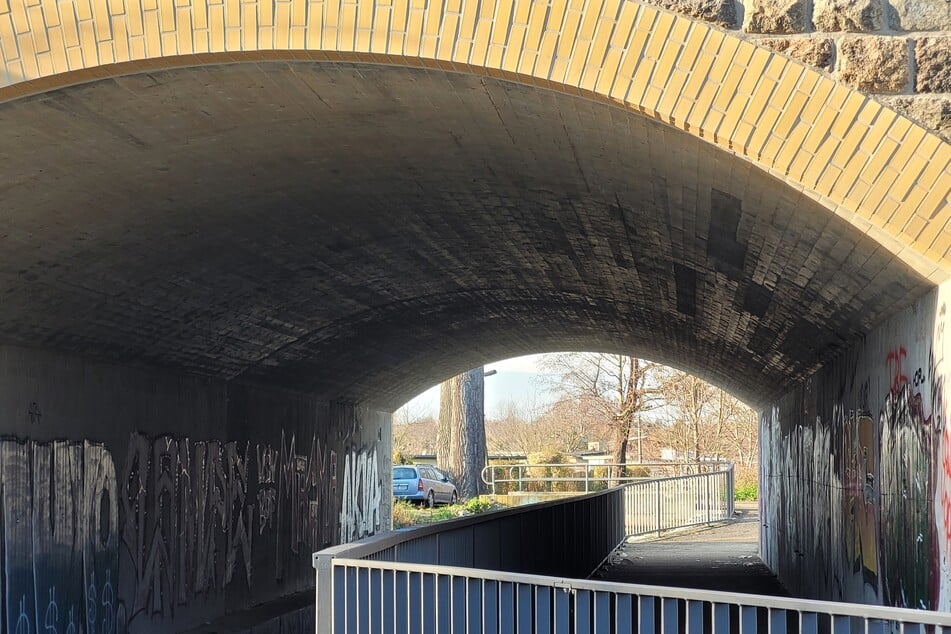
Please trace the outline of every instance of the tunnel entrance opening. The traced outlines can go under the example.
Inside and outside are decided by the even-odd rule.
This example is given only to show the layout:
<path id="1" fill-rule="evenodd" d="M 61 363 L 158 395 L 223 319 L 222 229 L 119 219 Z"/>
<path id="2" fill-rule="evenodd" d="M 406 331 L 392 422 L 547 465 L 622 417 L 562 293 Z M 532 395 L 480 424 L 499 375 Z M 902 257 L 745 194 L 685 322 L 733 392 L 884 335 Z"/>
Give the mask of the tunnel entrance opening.
<path id="1" fill-rule="evenodd" d="M 852 541 L 815 536 L 794 515 L 816 498 L 815 523 L 838 527 L 837 508 L 864 509 L 863 455 L 876 446 L 859 432 L 823 432 L 850 417 L 848 403 L 892 390 L 861 377 L 894 333 L 922 333 L 890 362 L 896 391 L 943 393 L 938 321 L 943 260 L 864 219 L 864 209 L 769 172 L 722 136 L 712 144 L 651 112 L 519 78 L 355 61 L 222 61 L 212 56 L 203 66 L 135 72 L 12 99 L 0 104 L 4 248 L 0 253 L 4 298 L 0 306 L 0 398 L 12 415 L 0 451 L 4 496 L 4 601 L 5 629 L 55 616 L 89 618 L 91 604 L 115 631 L 163 631 L 253 602 L 292 594 L 312 583 L 307 552 L 378 531 L 387 517 L 388 411 L 433 381 L 506 354 L 554 349 L 630 349 L 695 372 L 761 406 L 770 445 L 771 517 L 786 518 L 789 532 L 773 534 L 770 563 L 788 578 L 821 577 L 821 592 L 899 603 L 905 578 L 927 605 L 947 605 L 945 542 L 937 513 L 948 484 L 939 467 L 947 439 L 933 422 L 926 442 L 887 445 L 920 449 L 921 464 L 882 466 L 883 480 L 928 471 L 913 523 L 889 527 L 870 512 L 847 529 Z M 833 553 L 842 542 L 858 576 L 794 565 L 796 548 L 812 539 L 817 553 Z M 870 553 L 872 543 L 927 527 L 928 551 Z M 835 493 L 838 480 L 850 483 L 849 507 Z M 32 518 L 66 517 L 54 532 Z M 824 472 L 822 446 L 836 457 Z M 926 408 L 941 413 L 940 398 L 929 398 Z M 809 447 L 806 458 L 786 446 Z M 10 517 L 29 518 L 11 529 Z"/>

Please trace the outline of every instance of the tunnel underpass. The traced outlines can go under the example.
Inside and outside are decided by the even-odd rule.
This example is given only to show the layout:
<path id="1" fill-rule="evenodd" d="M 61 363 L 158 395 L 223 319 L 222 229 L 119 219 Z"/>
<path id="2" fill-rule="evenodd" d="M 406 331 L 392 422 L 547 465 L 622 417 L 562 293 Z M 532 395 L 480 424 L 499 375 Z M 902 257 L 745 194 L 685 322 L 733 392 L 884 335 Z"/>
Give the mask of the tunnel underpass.
<path id="1" fill-rule="evenodd" d="M 714 133 L 590 92 L 504 74 L 341 56 L 335 61 L 210 56 L 111 71 L 0 94 L 0 279 L 0 402 L 7 413 L 1 442 L 3 631 L 32 631 L 50 620 L 110 632 L 161 632 L 192 627 L 228 612 L 310 589 L 310 552 L 386 529 L 389 522 L 389 412 L 421 389 L 470 367 L 517 354 L 570 349 L 629 352 L 695 373 L 763 409 L 764 559 L 792 590 L 822 597 L 948 609 L 949 579 L 946 358 L 947 255 L 940 250 L 948 173 L 940 171 L 913 209 L 928 219 L 919 244 L 875 215 L 870 194 L 853 205 L 833 184 L 804 184 Z M 926 171 L 946 160 L 949 148 L 901 119 L 892 134 L 931 151 Z M 897 154 L 880 149 L 866 156 L 863 165 L 896 165 Z M 874 114 L 876 135 L 895 115 L 856 95 Z"/>

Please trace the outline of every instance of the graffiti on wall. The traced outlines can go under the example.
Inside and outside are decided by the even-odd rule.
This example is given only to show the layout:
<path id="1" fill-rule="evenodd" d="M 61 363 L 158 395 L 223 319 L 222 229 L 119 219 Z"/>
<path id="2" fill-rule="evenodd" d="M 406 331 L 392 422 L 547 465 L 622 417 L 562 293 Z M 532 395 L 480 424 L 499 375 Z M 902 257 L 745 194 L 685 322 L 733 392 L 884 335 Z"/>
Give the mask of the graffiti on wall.
<path id="1" fill-rule="evenodd" d="M 251 590 L 256 578 L 268 577 L 280 583 L 292 561 L 296 570 L 309 567 L 309 553 L 336 542 L 369 535 L 381 528 L 382 470 L 375 447 L 348 447 L 342 457 L 343 486 L 338 488 L 338 453 L 313 436 L 302 448 L 294 435 L 281 434 L 280 444 L 208 441 L 132 433 L 121 468 L 117 470 L 110 452 L 99 443 L 62 441 L 41 443 L 11 439 L 0 440 L 0 519 L 4 539 L 0 554 L 0 597 L 3 619 L 0 630 L 17 634 L 122 634 L 135 631 L 138 620 L 174 618 L 176 610 L 202 597 L 215 598 L 231 587 Z M 255 578 L 254 562 L 268 562 Z"/>
<path id="2" fill-rule="evenodd" d="M 101 445 L 87 442 L 62 442 L 40 443 L 3 438 L 0 442 L 0 476 L 3 541 L 2 557 L 4 622 L 0 630 L 18 634 L 31 634 L 35 632 L 73 634 L 112 634 L 125 632 L 125 606 L 118 600 L 116 583 L 118 572 L 118 502 L 116 472 L 110 453 Z"/>
<path id="3" fill-rule="evenodd" d="M 378 465 L 377 452 L 375 448 L 370 451 L 362 451 L 347 455 L 344 471 L 342 506 L 340 517 L 341 540 L 346 542 L 362 538 L 375 532 L 381 525 L 380 511 L 382 496 L 382 485 Z"/>
<path id="4" fill-rule="evenodd" d="M 809 596 L 951 611 L 951 432 L 948 427 L 947 368 L 946 302 L 936 302 L 936 311 L 910 311 L 889 332 L 925 333 L 893 341 L 883 335 L 855 348 L 820 372 L 763 415 L 764 509 L 767 521 L 763 536 L 764 556 L 790 587 Z M 818 552 L 826 549 L 823 540 L 828 540 L 828 557 Z"/>
<path id="5" fill-rule="evenodd" d="M 846 518 L 846 533 L 845 552 L 851 572 L 858 575 L 874 597 L 879 591 L 878 548 L 879 540 L 877 519 L 879 504 L 878 480 L 880 471 L 878 442 L 872 417 L 863 412 L 851 410 L 845 422 L 844 437 L 844 498 Z"/>

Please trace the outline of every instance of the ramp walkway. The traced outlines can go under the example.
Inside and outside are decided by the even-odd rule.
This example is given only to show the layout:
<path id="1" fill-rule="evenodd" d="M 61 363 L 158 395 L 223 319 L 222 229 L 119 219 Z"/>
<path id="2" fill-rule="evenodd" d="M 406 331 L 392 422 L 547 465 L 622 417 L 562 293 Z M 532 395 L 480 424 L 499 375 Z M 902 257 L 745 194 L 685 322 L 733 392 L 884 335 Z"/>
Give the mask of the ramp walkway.
<path id="1" fill-rule="evenodd" d="M 737 503 L 734 518 L 706 526 L 632 538 L 614 552 L 607 562 L 592 575 L 592 579 L 604 581 L 699 589 L 788 597 L 788 592 L 759 557 L 759 522 L 758 507 L 755 503 Z"/>

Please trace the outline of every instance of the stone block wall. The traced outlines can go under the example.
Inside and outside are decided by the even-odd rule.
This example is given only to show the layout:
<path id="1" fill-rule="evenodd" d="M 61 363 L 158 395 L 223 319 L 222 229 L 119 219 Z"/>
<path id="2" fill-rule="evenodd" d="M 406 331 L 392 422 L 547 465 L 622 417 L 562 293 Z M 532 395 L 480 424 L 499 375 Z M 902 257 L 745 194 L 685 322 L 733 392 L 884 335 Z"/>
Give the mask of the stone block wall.
<path id="1" fill-rule="evenodd" d="M 951 142 L 951 0 L 647 0 L 653 4 L 736 31 L 757 43 L 802 61 L 830 74 L 839 81 L 870 95 Z"/>

